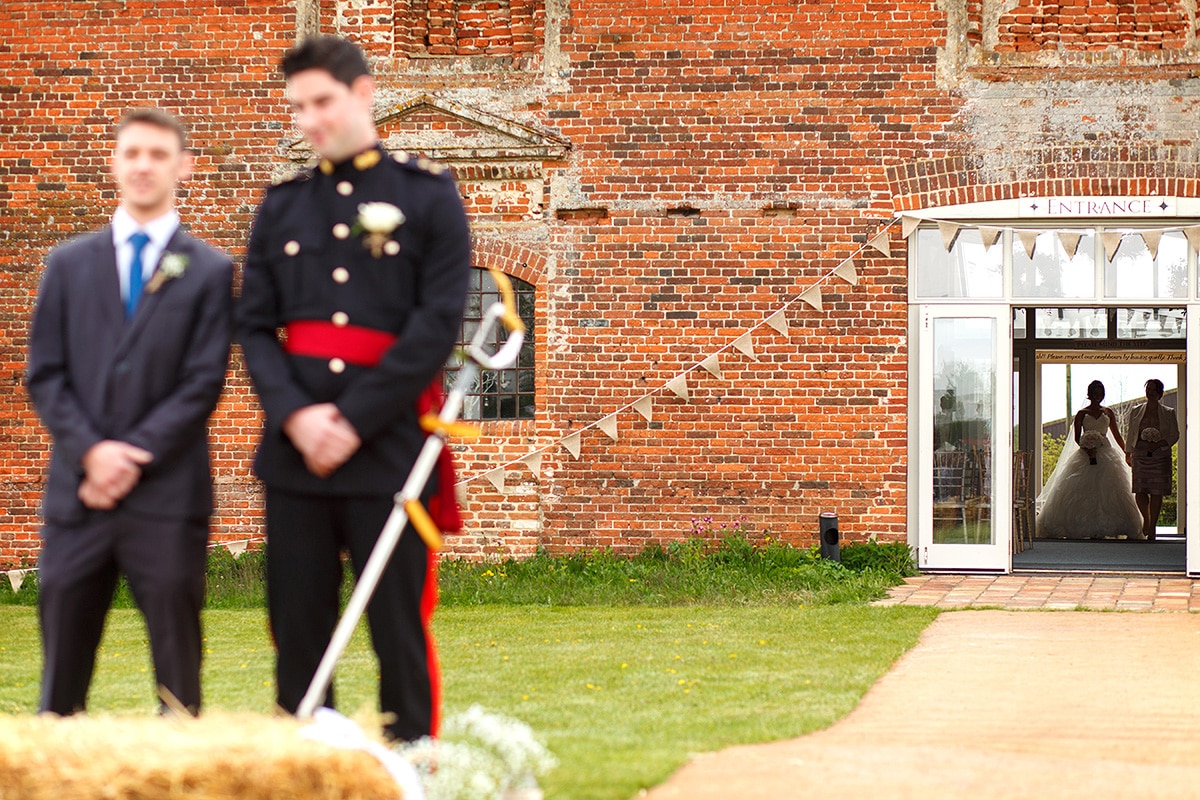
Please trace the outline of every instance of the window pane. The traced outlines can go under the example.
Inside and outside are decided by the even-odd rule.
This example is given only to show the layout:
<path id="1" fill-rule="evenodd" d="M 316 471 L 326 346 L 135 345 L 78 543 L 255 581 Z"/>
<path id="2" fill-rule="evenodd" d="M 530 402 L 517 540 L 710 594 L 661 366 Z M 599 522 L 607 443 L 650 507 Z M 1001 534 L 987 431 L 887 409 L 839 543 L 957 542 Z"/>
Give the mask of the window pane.
<path id="1" fill-rule="evenodd" d="M 1122 308 L 1117 310 L 1117 336 L 1122 339 L 1186 339 L 1185 308 Z"/>
<path id="2" fill-rule="evenodd" d="M 1002 270 L 1003 264 L 1002 248 L 994 245 L 985 249 L 979 231 L 973 228 L 962 228 L 949 252 L 945 249 L 940 231 L 936 229 L 919 229 L 917 249 L 918 256 L 916 290 L 918 296 L 929 298 L 937 297 L 956 298 L 997 298 L 1002 296 L 1003 290 Z"/>
<path id="3" fill-rule="evenodd" d="M 1036 336 L 1045 339 L 1105 339 L 1108 335 L 1107 310 L 1101 308 L 1040 308 L 1035 311 L 1036 325 Z"/>
<path id="4" fill-rule="evenodd" d="M 1105 292 L 1107 297 L 1126 298 L 1142 297 L 1149 298 L 1187 298 L 1187 279 L 1188 245 L 1183 232 L 1164 232 L 1158 243 L 1157 258 L 1152 258 L 1150 247 L 1139 232 L 1123 231 L 1124 235 L 1112 261 L 1105 264 Z"/>
<path id="5" fill-rule="evenodd" d="M 1040 232 L 1036 237 L 1033 258 L 1029 256 L 1021 234 L 1030 234 L 1030 231 L 1014 231 L 1012 248 L 1013 258 L 1013 296 L 1024 298 L 1074 298 L 1093 297 L 1095 293 L 1094 232 L 1081 230 L 1065 237 L 1053 231 Z M 1074 235 L 1080 235 L 1073 258 L 1067 247 L 1076 244 L 1073 240 Z"/>

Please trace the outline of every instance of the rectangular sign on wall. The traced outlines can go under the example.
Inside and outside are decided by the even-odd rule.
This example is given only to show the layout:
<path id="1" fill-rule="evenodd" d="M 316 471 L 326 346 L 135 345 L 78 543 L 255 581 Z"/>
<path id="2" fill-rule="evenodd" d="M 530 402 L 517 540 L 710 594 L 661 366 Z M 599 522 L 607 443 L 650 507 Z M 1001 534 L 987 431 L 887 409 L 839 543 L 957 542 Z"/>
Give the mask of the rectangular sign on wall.
<path id="1" fill-rule="evenodd" d="M 1177 215 L 1177 201 L 1175 197 L 1157 196 L 1107 196 L 1073 197 L 1050 196 L 1021 198 L 1019 205 L 1019 216 L 1023 218 L 1125 217 L 1173 217 Z"/>

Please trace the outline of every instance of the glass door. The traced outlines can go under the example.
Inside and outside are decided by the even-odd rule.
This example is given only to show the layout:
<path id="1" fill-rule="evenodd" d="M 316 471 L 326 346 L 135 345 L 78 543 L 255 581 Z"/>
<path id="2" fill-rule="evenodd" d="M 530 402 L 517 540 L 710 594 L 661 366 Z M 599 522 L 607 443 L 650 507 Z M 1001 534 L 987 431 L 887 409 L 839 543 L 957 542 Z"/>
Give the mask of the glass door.
<path id="1" fill-rule="evenodd" d="M 1011 563 L 1010 545 L 1012 510 L 1011 468 L 1013 435 L 1011 313 L 1008 305 L 933 305 L 917 307 L 919 351 L 914 414 L 917 484 L 918 564 L 921 569 L 968 569 L 1009 571 Z"/>

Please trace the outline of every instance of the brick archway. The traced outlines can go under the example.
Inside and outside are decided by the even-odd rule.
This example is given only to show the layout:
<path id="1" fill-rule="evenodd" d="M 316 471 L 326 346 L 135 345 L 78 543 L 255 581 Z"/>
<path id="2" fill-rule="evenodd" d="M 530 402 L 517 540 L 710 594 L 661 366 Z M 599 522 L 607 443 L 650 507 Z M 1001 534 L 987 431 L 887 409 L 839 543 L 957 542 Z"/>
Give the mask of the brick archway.
<path id="1" fill-rule="evenodd" d="M 488 236 L 477 236 L 473 242 L 473 262 L 475 266 L 485 268 L 494 268 L 532 285 L 540 291 L 543 287 L 546 265 L 546 257 L 523 246 Z"/>

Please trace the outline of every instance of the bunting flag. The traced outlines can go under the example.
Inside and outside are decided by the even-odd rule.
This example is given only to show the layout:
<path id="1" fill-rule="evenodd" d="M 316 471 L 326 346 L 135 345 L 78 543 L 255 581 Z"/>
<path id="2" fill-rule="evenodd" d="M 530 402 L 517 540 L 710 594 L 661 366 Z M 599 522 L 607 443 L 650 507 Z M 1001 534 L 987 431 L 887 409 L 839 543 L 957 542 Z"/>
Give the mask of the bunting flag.
<path id="1" fill-rule="evenodd" d="M 225 544 L 225 546 L 229 553 L 236 558 L 241 555 L 247 550 L 248 540 L 242 540 L 235 542 L 229 542 Z"/>
<path id="2" fill-rule="evenodd" d="M 822 295 L 819 285 L 814 285 L 800 294 L 800 299 L 809 305 L 814 309 L 819 312 L 823 311 Z"/>
<path id="3" fill-rule="evenodd" d="M 580 458 L 582 434 L 578 431 L 563 438 L 561 443 L 575 459 Z"/>
<path id="4" fill-rule="evenodd" d="M 942 238 L 943 244 L 947 252 L 951 250 L 954 242 L 958 236 L 962 226 L 956 223 L 950 222 L 938 221 L 937 225 Z"/>
<path id="5" fill-rule="evenodd" d="M 702 360 L 701 366 L 707 371 L 718 379 L 723 380 L 724 378 L 721 370 L 719 357 L 716 353 Z"/>
<path id="6" fill-rule="evenodd" d="M 886 229 L 869 240 L 868 246 L 878 251 L 886 257 L 890 257 L 890 242 Z"/>
<path id="7" fill-rule="evenodd" d="M 853 261 L 848 259 L 840 265 L 834 270 L 834 274 L 852 286 L 857 285 L 858 279 L 857 269 Z"/>
<path id="8" fill-rule="evenodd" d="M 542 451 L 537 451 L 528 454 L 520 459 L 528 467 L 535 477 L 540 479 Z"/>
<path id="9" fill-rule="evenodd" d="M 733 347 L 752 360 L 758 360 L 754 348 L 751 334 L 748 332 L 734 340 Z"/>
<path id="10" fill-rule="evenodd" d="M 25 576 L 29 570 L 19 569 L 15 569 L 7 571 L 7 576 L 13 591 L 15 593 L 19 592 L 23 583 Z"/>
<path id="11" fill-rule="evenodd" d="M 490 482 L 497 492 L 504 493 L 506 480 L 506 471 L 504 467 L 501 467 L 490 470 L 483 476 Z"/>
<path id="12" fill-rule="evenodd" d="M 1082 234 L 1077 231 L 1058 231 L 1058 237 L 1060 242 L 1069 259 L 1074 259 L 1078 251 L 1079 244 L 1082 238 Z"/>
<path id="13" fill-rule="evenodd" d="M 614 442 L 618 440 L 617 415 L 612 414 L 600 420 L 597 424 L 600 429 Z"/>
<path id="14" fill-rule="evenodd" d="M 1015 232 L 1022 244 L 1029 258 L 1032 259 L 1034 256 L 1037 240 L 1040 234 L 1039 230 L 1023 230 Z"/>
<path id="15" fill-rule="evenodd" d="M 1118 231 L 1107 231 L 1101 234 L 1101 238 L 1104 248 L 1106 259 L 1108 261 L 1112 261 L 1120 245 L 1124 235 Z"/>
<path id="16" fill-rule="evenodd" d="M 766 323 L 786 338 L 789 334 L 789 329 L 786 317 L 783 309 L 780 309 L 766 319 Z"/>
<path id="17" fill-rule="evenodd" d="M 991 227 L 980 227 L 978 230 L 981 237 L 983 246 L 986 252 L 999 240 L 1003 232 L 1003 228 Z"/>
<path id="18" fill-rule="evenodd" d="M 920 218 L 909 216 L 902 216 L 902 237 L 907 240 L 918 227 L 922 221 Z"/>
<path id="19" fill-rule="evenodd" d="M 1157 260 L 1157 256 L 1160 243 L 1163 234 L 1163 230 L 1148 230 L 1141 232 L 1141 236 L 1150 254 L 1152 260 Z"/>
<path id="20" fill-rule="evenodd" d="M 1183 232 L 1189 243 L 1189 245 L 1193 250 L 1200 251 L 1200 226 L 1190 226 L 1183 229 Z"/>
<path id="21" fill-rule="evenodd" d="M 686 377 L 686 372 L 674 378 L 666 384 L 667 388 L 679 397 L 686 402 L 690 402 L 689 395 L 689 390 Z"/>
<path id="22" fill-rule="evenodd" d="M 653 400 L 652 396 L 648 395 L 641 398 L 633 403 L 633 408 L 648 422 L 652 422 L 653 404 Z"/>

